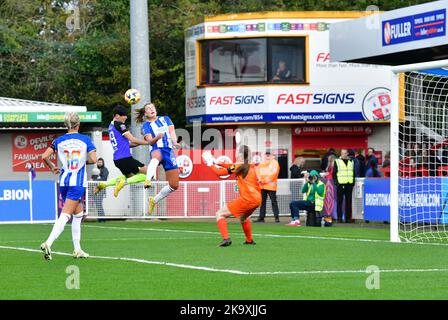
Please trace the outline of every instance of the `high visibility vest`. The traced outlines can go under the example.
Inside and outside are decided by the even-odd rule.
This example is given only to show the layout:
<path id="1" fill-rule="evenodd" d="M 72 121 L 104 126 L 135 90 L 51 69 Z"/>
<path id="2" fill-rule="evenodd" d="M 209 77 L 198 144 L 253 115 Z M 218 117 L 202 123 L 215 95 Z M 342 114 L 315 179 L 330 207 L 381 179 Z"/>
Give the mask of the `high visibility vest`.
<path id="1" fill-rule="evenodd" d="M 348 184 L 348 183 L 352 184 L 354 181 L 354 161 L 349 159 L 346 166 L 345 162 L 341 159 L 340 158 L 335 160 L 337 167 L 338 171 L 337 172 L 337 180 L 339 184 Z"/>
<path id="2" fill-rule="evenodd" d="M 319 212 L 323 210 L 324 205 L 324 201 L 326 193 L 326 188 L 325 184 L 320 181 L 318 181 L 317 183 L 317 187 L 318 189 L 321 185 L 324 187 L 324 191 L 323 196 L 320 196 L 317 191 L 316 191 L 314 195 L 315 197 L 315 211 Z M 313 186 L 309 187 L 307 192 L 305 196 L 304 195 L 304 200 L 306 201 L 311 193 L 311 192 L 313 188 L 311 187 Z"/>

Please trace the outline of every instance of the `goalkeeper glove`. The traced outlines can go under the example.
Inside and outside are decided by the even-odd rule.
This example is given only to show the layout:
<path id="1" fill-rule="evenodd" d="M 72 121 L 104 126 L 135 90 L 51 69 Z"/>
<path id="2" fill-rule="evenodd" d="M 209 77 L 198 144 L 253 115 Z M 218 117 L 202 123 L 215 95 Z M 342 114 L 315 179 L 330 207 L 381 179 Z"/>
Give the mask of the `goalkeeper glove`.
<path id="1" fill-rule="evenodd" d="M 207 166 L 211 166 L 215 163 L 215 159 L 211 153 L 210 151 L 204 151 L 202 155 L 202 157 Z"/>

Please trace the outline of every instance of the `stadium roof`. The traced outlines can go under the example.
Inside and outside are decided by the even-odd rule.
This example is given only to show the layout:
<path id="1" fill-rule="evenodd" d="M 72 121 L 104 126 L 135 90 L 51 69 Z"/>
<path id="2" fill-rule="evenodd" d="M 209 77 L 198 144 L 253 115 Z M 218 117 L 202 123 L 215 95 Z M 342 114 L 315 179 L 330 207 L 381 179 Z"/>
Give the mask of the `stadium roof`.
<path id="1" fill-rule="evenodd" d="M 83 106 L 77 106 L 45 102 L 17 99 L 4 97 L 0 97 L 0 112 L 63 112 L 87 112 L 87 107 Z"/>
<path id="2" fill-rule="evenodd" d="M 330 30 L 330 62 L 345 62 L 375 64 L 395 66 L 448 59 L 448 35 L 446 28 L 448 20 L 447 16 L 448 0 L 440 0 L 385 12 L 357 19 L 354 19 L 332 24 Z"/>

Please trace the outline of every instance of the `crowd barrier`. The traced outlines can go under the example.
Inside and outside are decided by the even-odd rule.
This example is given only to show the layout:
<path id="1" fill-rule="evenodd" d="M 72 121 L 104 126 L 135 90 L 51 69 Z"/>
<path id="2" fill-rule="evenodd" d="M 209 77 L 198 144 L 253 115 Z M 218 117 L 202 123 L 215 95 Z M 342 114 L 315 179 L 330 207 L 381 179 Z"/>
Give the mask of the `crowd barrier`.
<path id="1" fill-rule="evenodd" d="M 86 210 L 90 218 L 118 219 L 165 218 L 213 218 L 217 210 L 237 196 L 236 181 L 225 181 L 180 182 L 180 188 L 159 204 L 150 217 L 147 212 L 148 206 L 147 200 L 150 195 L 156 195 L 168 182 L 154 182 L 153 187 L 148 190 L 144 189 L 143 184 L 127 185 L 116 199 L 113 195 L 113 187 L 108 188 L 96 195 L 92 194 L 96 182 L 89 182 L 85 202 Z M 54 220 L 61 208 L 62 203 L 53 180 L 34 180 L 30 186 L 29 181 L 0 181 L 0 223 L 23 223 L 50 222 Z M 404 222 L 448 223 L 448 178 L 440 177 L 423 177 L 410 179 L 400 178 L 400 219 Z M 390 196 L 389 191 L 390 182 L 388 178 L 357 178 L 353 192 L 352 205 L 354 219 L 369 221 L 389 221 Z M 277 198 L 281 217 L 290 217 L 289 202 L 304 199 L 301 190 L 305 179 L 279 179 L 278 184 Z M 336 218 L 336 193 L 327 183 L 327 196 L 324 214 L 331 215 Z M 271 201 L 267 199 L 267 217 L 273 216 Z M 253 214 L 254 218 L 259 215 L 259 208 Z"/>

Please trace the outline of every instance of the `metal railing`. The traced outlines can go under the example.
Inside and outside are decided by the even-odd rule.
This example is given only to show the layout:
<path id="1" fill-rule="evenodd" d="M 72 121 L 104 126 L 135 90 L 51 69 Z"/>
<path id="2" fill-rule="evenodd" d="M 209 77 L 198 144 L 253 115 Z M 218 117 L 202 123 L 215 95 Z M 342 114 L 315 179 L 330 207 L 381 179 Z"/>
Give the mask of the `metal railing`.
<path id="1" fill-rule="evenodd" d="M 180 182 L 178 190 L 171 194 L 156 206 L 151 216 L 148 215 L 148 196 L 155 196 L 168 182 L 154 182 L 149 190 L 145 190 L 142 183 L 125 186 L 116 199 L 113 194 L 113 187 L 107 188 L 96 195 L 92 193 L 97 182 L 89 181 L 86 198 L 86 209 L 90 218 L 120 219 L 163 218 L 213 218 L 218 209 L 238 196 L 236 189 L 236 181 L 225 180 L 221 181 L 184 181 Z M 303 200 L 302 187 L 305 181 L 304 179 L 278 179 L 277 198 L 280 216 L 290 216 L 290 210 L 289 205 L 291 201 Z M 364 178 L 357 178 L 353 192 L 352 202 L 353 214 L 353 219 L 363 219 L 363 188 Z M 271 201 L 268 197 L 267 201 L 266 216 L 273 216 Z M 259 207 L 252 215 L 259 216 Z M 334 194 L 334 207 L 336 207 L 336 199 Z M 134 199 L 142 199 L 137 201 Z"/>

